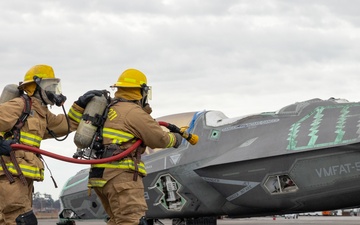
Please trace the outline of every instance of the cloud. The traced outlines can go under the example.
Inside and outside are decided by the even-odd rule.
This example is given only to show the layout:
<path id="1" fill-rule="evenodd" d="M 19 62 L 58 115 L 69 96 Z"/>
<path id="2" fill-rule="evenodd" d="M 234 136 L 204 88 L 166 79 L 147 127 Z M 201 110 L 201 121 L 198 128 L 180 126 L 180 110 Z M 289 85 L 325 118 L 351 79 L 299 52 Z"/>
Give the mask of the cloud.
<path id="1" fill-rule="evenodd" d="M 112 0 L 102 1 L 88 0 L 72 1 L 68 0 L 56 1 L 39 0 L 35 1 L 0 1 L 0 26 L 1 30 L 0 47 L 1 88 L 10 83 L 17 83 L 22 80 L 27 70 L 35 64 L 48 64 L 53 66 L 57 77 L 61 78 L 63 93 L 69 98 L 65 105 L 66 109 L 83 93 L 91 89 L 107 89 L 116 81 L 123 70 L 133 67 L 141 70 L 147 75 L 149 84 L 153 87 L 153 99 L 151 103 L 154 117 L 183 112 L 207 110 L 221 110 L 230 118 L 265 111 L 275 111 L 286 105 L 314 98 L 342 97 L 357 102 L 359 98 L 358 85 L 360 53 L 358 1 L 341 2 L 332 0 L 296 1 L 270 0 L 272 1 L 192 0 L 179 1 L 173 0 L 153 1 L 146 0 L 124 1 Z M 71 157 L 75 149 L 70 137 L 64 142 L 45 141 L 44 147 Z M 57 171 L 63 163 L 49 161 L 56 166 L 52 170 L 61 184 L 79 167 L 65 166 L 69 171 Z M 46 181 L 36 186 L 38 190 L 45 188 L 55 193 Z M 52 111 L 62 113 L 61 109 L 53 107 Z"/>

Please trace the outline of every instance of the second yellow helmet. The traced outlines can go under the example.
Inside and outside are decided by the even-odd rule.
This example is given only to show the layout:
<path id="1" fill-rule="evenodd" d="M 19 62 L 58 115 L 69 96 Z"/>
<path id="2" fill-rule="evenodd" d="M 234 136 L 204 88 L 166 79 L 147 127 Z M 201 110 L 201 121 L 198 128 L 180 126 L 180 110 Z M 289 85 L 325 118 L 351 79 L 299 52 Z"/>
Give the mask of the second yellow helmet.
<path id="1" fill-rule="evenodd" d="M 147 79 L 145 75 L 140 71 L 136 69 L 127 69 L 120 75 L 116 83 L 110 87 L 137 87 L 141 88 L 143 84 L 147 85 Z"/>

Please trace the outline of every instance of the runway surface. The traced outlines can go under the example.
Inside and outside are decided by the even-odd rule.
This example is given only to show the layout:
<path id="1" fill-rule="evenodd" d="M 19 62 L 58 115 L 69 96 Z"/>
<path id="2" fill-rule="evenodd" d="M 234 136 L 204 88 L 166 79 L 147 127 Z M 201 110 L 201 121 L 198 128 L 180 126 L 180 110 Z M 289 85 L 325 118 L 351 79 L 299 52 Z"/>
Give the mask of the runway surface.
<path id="1" fill-rule="evenodd" d="M 301 216 L 297 219 L 286 219 L 282 217 L 277 217 L 275 220 L 271 217 L 259 217 L 239 219 L 222 219 L 217 221 L 217 225 L 269 225 L 269 224 L 273 225 L 277 224 L 288 225 L 294 224 L 299 225 L 306 225 L 310 224 L 323 225 L 360 225 L 360 217 L 344 216 Z M 90 220 L 86 221 L 76 221 L 76 225 L 106 225 L 105 221 L 99 220 Z M 38 221 L 38 225 L 55 225 L 59 221 L 56 219 L 42 219 Z M 171 225 L 171 220 L 160 220 L 166 225 Z"/>

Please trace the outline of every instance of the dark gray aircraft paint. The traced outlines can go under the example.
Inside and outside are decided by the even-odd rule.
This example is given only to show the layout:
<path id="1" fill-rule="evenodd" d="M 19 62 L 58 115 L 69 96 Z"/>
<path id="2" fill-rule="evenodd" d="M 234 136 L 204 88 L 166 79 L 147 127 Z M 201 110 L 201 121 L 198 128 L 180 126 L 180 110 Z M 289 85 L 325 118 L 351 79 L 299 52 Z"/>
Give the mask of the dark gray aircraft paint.
<path id="1" fill-rule="evenodd" d="M 177 114 L 156 119 L 180 126 L 189 126 L 189 132 L 199 135 L 199 142 L 194 146 L 185 141 L 176 149 L 147 149 L 147 153 L 143 158 L 149 174 L 144 178 L 145 196 L 148 205 L 147 218 L 154 219 L 170 218 L 176 220 L 187 218 L 214 218 L 225 215 L 229 217 L 246 217 L 328 210 L 350 207 L 358 207 L 360 203 L 360 134 L 360 103 L 332 98 L 328 100 L 314 99 L 286 106 L 275 112 L 268 112 L 229 119 L 219 111 L 207 111 Z M 80 219 L 106 218 L 106 215 L 94 192 L 88 197 L 87 182 L 88 170 L 82 170 L 68 180 L 60 196 L 63 209 L 71 209 Z"/>

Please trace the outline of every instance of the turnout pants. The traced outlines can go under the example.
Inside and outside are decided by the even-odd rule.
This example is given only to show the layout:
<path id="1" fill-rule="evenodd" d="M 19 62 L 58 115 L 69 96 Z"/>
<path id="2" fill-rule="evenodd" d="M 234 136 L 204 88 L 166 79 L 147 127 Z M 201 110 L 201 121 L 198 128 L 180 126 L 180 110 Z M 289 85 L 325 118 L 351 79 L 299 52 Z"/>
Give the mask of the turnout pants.
<path id="1" fill-rule="evenodd" d="M 147 209 L 147 207 L 144 196 L 144 187 L 142 177 L 138 175 L 137 181 L 134 181 L 133 178 L 134 174 L 129 172 L 121 171 L 121 173 L 110 180 L 106 183 L 104 187 L 98 188 L 100 187 L 95 188 L 94 187 L 95 191 L 100 199 L 105 210 L 110 218 L 107 223 L 107 225 L 138 225 L 141 217 L 144 216 Z"/>
<path id="2" fill-rule="evenodd" d="M 16 218 L 20 215 L 28 212 L 32 210 L 32 204 L 33 184 L 33 180 L 27 179 L 27 183 L 26 187 L 18 177 L 14 177 L 15 182 L 11 184 L 5 175 L 1 175 L 0 178 L 0 225 L 16 225 Z"/>

